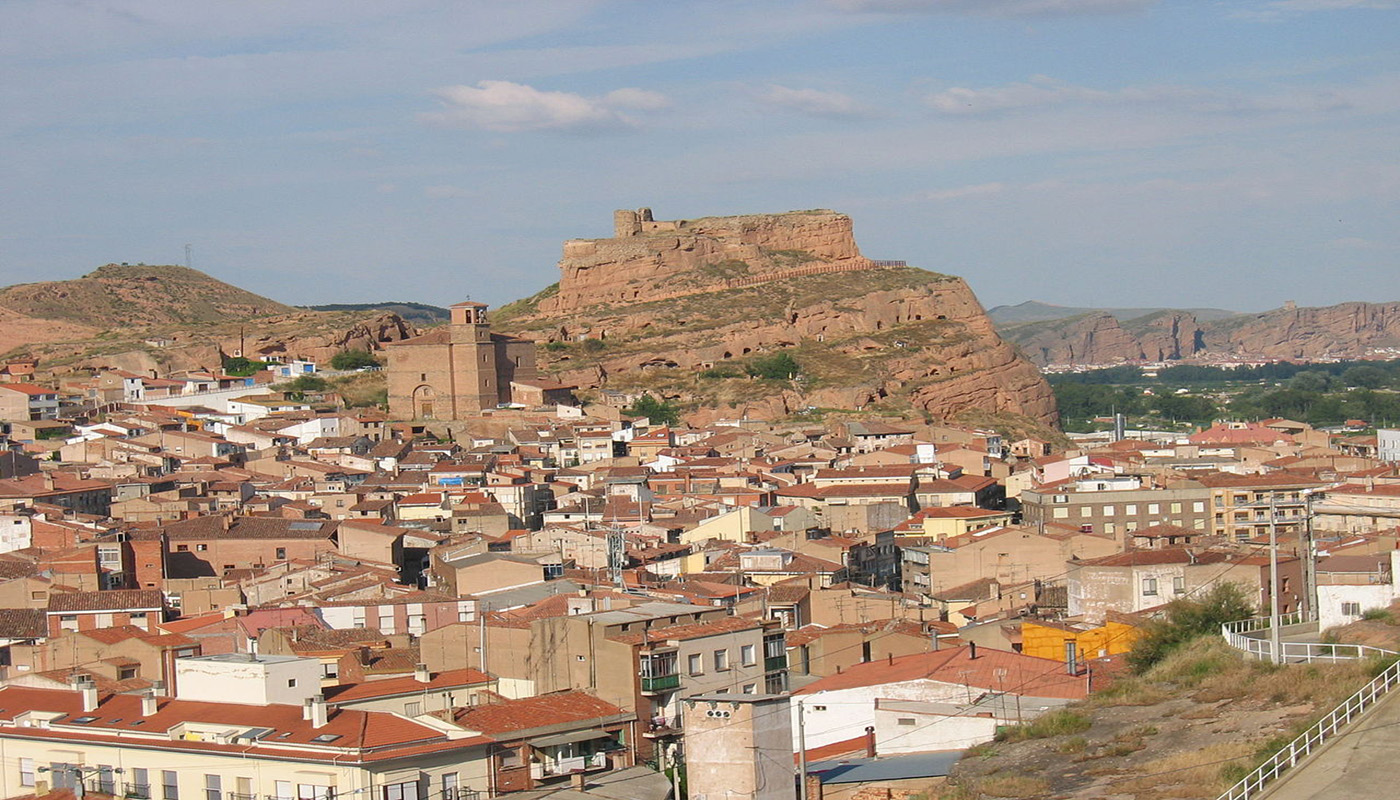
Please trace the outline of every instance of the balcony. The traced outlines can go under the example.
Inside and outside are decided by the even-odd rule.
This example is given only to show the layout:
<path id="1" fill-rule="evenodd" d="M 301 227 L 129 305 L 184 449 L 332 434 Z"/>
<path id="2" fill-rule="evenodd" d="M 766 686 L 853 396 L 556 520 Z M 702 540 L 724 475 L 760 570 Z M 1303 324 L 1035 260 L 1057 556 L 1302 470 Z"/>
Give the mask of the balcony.
<path id="1" fill-rule="evenodd" d="M 657 716 L 648 721 L 647 727 L 642 734 L 645 738 L 654 739 L 663 737 L 679 735 L 682 731 L 682 717 L 678 715 L 673 717 Z"/>
<path id="2" fill-rule="evenodd" d="M 680 676 L 676 674 L 658 676 L 642 676 L 641 681 L 641 690 L 643 694 L 654 694 L 678 689 L 680 685 Z"/>
<path id="3" fill-rule="evenodd" d="M 764 658 L 764 672 L 773 672 L 787 669 L 788 664 L 786 655 L 769 656 Z"/>
<path id="4" fill-rule="evenodd" d="M 532 777 L 537 780 L 567 775 L 578 772 L 591 772 L 609 769 L 608 753 L 599 753 L 575 756 L 554 760 L 544 763 L 535 763 L 531 764 Z"/>

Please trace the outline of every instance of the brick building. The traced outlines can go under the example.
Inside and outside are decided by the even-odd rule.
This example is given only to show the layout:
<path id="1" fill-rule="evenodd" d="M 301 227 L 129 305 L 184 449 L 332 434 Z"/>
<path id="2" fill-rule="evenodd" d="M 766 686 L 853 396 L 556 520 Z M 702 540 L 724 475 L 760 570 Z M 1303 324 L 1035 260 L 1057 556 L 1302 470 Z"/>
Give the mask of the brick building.
<path id="1" fill-rule="evenodd" d="M 468 301 L 452 305 L 450 324 L 418 337 L 388 346 L 387 374 L 390 415 L 399 419 L 463 419 L 512 400 L 512 380 L 530 381 L 537 378 L 534 342 L 491 332 L 486 316 L 487 305 Z"/>

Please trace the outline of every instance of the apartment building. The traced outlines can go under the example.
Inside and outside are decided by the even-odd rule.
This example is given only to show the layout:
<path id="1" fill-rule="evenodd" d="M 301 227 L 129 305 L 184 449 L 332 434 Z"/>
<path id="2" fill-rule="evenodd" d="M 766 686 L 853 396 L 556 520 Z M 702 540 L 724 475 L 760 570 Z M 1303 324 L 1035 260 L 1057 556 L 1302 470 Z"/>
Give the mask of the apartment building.
<path id="1" fill-rule="evenodd" d="M 1205 531 L 1212 529 L 1211 490 L 1195 482 L 1183 482 L 1164 488 L 1146 488 L 1135 478 L 1087 479 L 1056 487 L 1022 491 L 1022 521 L 1031 527 L 1054 523 L 1078 527 L 1080 531 L 1121 538 L 1127 533 L 1156 525 L 1169 524 L 1181 528 Z"/>
<path id="2" fill-rule="evenodd" d="M 1209 490 L 1212 513 L 1211 524 L 1216 534 L 1235 541 L 1243 541 L 1268 536 L 1272 527 L 1278 536 L 1297 536 L 1305 527 L 1313 494 L 1326 484 L 1312 476 L 1281 472 L 1266 475 L 1237 475 L 1225 472 L 1202 476 L 1196 481 Z"/>

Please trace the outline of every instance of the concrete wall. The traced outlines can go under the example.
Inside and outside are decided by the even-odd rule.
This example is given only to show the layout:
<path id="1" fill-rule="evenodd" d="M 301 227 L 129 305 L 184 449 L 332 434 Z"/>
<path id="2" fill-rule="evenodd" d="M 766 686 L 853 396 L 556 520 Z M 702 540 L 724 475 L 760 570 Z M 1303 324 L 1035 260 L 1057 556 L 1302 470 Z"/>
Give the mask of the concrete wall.
<path id="1" fill-rule="evenodd" d="M 176 670 L 180 699 L 213 702 L 270 703 L 300 705 L 307 698 L 320 693 L 322 670 L 319 659 L 266 656 L 248 656 L 234 655 L 176 659 Z"/>

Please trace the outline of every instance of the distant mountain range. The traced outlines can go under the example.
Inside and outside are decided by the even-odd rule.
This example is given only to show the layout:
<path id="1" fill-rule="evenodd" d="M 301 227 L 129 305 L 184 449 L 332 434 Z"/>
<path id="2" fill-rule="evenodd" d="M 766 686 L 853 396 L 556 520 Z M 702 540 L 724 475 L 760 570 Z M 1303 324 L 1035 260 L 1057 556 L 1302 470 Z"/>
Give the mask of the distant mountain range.
<path id="1" fill-rule="evenodd" d="M 989 310 L 988 315 L 1000 329 L 1025 323 L 1052 321 L 1091 314 L 1107 314 L 1123 321 L 1135 319 L 1168 311 L 1188 313 L 1203 322 L 1241 315 L 1241 312 L 1215 308 L 1200 308 L 1174 309 L 1158 307 L 1128 308 L 1069 307 L 1043 303 L 1033 300 L 1014 305 L 1000 305 Z"/>
<path id="2" fill-rule="evenodd" d="M 412 302 L 390 302 L 355 304 L 328 304 L 307 306 L 308 310 L 334 312 L 364 312 L 373 311 L 396 314 L 403 320 L 421 326 L 429 326 L 449 321 L 450 311 L 445 308 L 427 304 Z"/>
<path id="3" fill-rule="evenodd" d="M 1400 355 L 1400 303 L 1350 303 L 1314 308 L 1292 306 L 1260 313 L 1238 313 L 1219 309 L 1115 308 L 1073 308 L 1028 301 L 1014 306 L 999 306 L 988 312 L 1002 337 L 1015 344 L 1030 360 L 1042 366 L 1053 364 L 1104 365 L 1134 361 L 1206 360 L 1211 359 L 1252 360 L 1282 359 L 1299 361 Z"/>

